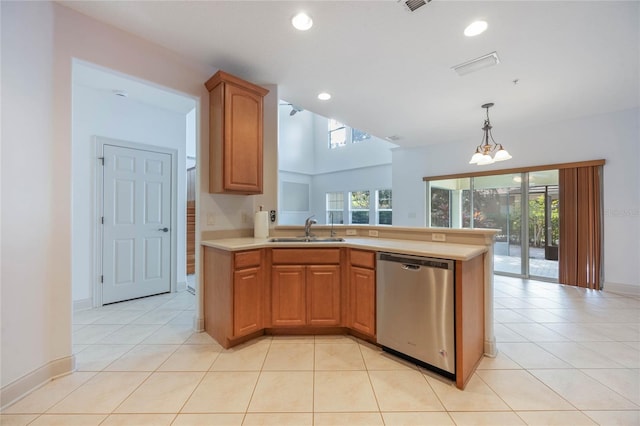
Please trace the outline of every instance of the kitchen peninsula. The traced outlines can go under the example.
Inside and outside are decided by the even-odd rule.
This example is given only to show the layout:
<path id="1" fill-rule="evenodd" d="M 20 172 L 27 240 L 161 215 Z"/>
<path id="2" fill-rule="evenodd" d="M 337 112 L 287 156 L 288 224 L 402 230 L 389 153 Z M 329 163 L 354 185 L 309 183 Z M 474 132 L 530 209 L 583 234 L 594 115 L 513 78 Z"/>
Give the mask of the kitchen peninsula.
<path id="1" fill-rule="evenodd" d="M 227 348 L 265 334 L 350 334 L 376 344 L 376 254 L 381 252 L 450 260 L 455 262 L 455 297 L 456 385 L 462 389 L 484 354 L 495 355 L 493 331 L 492 280 L 493 230 L 369 227 L 356 230 L 360 235 L 342 235 L 346 229 L 339 230 L 341 241 L 303 242 L 283 238 L 301 234 L 299 227 L 279 227 L 275 230 L 280 241 L 274 242 L 267 238 L 230 238 L 203 240 L 203 290 L 205 331 Z M 319 226 L 313 230 L 322 233 L 323 227 Z M 377 238 L 363 236 L 376 233 Z"/>

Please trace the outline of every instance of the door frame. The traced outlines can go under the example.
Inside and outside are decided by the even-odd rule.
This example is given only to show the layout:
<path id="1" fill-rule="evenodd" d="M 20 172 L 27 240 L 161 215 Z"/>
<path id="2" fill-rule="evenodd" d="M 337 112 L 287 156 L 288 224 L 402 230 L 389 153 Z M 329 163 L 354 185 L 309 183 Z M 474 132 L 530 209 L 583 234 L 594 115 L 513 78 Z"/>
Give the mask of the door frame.
<path id="1" fill-rule="evenodd" d="M 177 218 L 178 211 L 177 206 L 177 164 L 178 150 L 176 149 L 116 139 L 96 135 L 92 136 L 95 153 L 95 184 L 94 211 L 95 225 L 93 229 L 95 245 L 94 249 L 93 270 L 94 283 L 93 288 L 93 307 L 99 307 L 103 306 L 102 284 L 101 279 L 103 272 L 103 227 L 100 219 L 104 216 L 103 196 L 104 188 L 102 166 L 102 161 L 104 157 L 104 145 L 154 152 L 171 155 L 171 188 L 170 209 L 171 213 L 170 234 L 170 291 L 173 293 L 177 291 Z"/>

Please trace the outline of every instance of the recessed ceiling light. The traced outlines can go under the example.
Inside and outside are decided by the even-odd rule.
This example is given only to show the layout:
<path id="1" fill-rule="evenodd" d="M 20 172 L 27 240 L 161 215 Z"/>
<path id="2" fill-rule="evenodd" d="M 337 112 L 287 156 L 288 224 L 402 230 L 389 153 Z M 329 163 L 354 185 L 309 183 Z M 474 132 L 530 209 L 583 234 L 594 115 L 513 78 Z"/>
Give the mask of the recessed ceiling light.
<path id="1" fill-rule="evenodd" d="M 319 93 L 318 96 L 317 96 L 319 100 L 327 100 L 331 99 L 331 94 L 326 92 L 323 92 Z"/>
<path id="2" fill-rule="evenodd" d="M 465 28 L 464 33 L 465 36 L 470 37 L 476 36 L 482 33 L 487 29 L 488 25 L 486 21 L 478 20 L 480 21 L 475 21 Z"/>
<path id="3" fill-rule="evenodd" d="M 291 22 L 293 26 L 297 29 L 301 31 L 305 31 L 311 28 L 313 24 L 313 22 L 310 16 L 303 12 L 300 12 L 292 18 Z"/>

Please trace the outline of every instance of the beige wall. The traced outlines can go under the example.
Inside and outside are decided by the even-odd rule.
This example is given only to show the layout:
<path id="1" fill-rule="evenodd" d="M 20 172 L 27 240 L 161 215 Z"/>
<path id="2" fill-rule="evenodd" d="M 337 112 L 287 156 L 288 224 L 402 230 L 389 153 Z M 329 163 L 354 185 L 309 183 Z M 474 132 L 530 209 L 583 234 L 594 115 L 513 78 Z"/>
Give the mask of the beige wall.
<path id="1" fill-rule="evenodd" d="M 47 2 L 2 2 L 2 138 L 1 203 L 2 207 L 1 288 L 1 366 L 2 406 L 23 387 L 69 368 L 71 357 L 71 219 L 71 81 L 72 58 L 77 58 L 167 87 L 201 100 L 198 121 L 199 138 L 208 139 L 207 120 L 201 119 L 208 115 L 207 91 L 203 84 L 216 70 L 211 67 L 190 62 L 170 51 L 96 21 L 56 4 Z"/>

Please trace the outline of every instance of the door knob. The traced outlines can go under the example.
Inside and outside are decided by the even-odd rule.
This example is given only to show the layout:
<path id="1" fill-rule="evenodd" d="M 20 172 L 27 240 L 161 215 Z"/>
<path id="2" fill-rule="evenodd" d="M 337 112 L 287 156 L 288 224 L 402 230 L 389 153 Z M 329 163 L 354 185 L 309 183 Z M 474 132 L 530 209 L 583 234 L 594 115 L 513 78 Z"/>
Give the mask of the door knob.
<path id="1" fill-rule="evenodd" d="M 165 227 L 164 228 L 160 228 L 157 230 L 161 231 L 165 232 L 165 233 L 169 231 L 169 228 Z"/>

